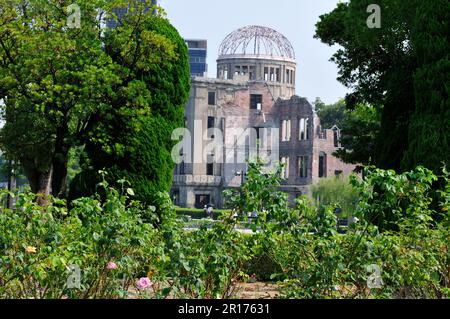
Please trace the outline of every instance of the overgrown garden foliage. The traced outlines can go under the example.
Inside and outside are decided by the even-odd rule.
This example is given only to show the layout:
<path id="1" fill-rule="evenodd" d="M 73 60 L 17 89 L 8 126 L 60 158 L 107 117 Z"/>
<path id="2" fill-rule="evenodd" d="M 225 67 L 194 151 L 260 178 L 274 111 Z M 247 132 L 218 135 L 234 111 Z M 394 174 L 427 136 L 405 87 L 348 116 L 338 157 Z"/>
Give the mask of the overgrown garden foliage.
<path id="1" fill-rule="evenodd" d="M 341 210 L 340 216 L 343 217 L 345 216 L 350 217 L 354 215 L 359 199 L 358 195 L 354 188 L 350 182 L 350 177 L 340 175 L 323 179 L 317 183 L 311 186 L 311 195 L 314 200 L 316 205 L 321 206 L 330 206 L 335 205 Z"/>
<path id="2" fill-rule="evenodd" d="M 282 296 L 297 298 L 450 298 L 450 175 L 444 170 L 441 177 L 447 185 L 435 195 L 430 186 L 437 177 L 427 169 L 419 168 L 398 176 L 394 172 L 375 169 L 368 171 L 366 179 L 353 178 L 352 184 L 360 198 L 355 213 L 360 222 L 352 225 L 346 234 L 337 233 L 333 204 L 320 211 L 304 198 L 298 198 L 296 207 L 290 208 L 283 203 L 285 195 L 275 191 L 271 196 L 278 204 L 256 201 L 252 207 L 258 211 L 260 218 L 253 222 L 255 231 L 252 235 L 238 233 L 235 228 L 238 222 L 246 220 L 243 216 L 234 217 L 234 212 L 213 223 L 212 227 L 201 226 L 199 230 L 186 230 L 175 215 L 175 210 L 167 195 L 158 195 L 160 211 L 143 206 L 139 202 L 127 200 L 127 194 L 132 193 L 124 180 L 120 182 L 121 187 L 117 192 L 105 181 L 101 184 L 107 199 L 85 198 L 76 200 L 72 210 L 68 211 L 64 201 L 53 199 L 44 207 L 35 204 L 35 195 L 28 193 L 17 194 L 17 204 L 13 210 L 5 209 L 0 210 L 0 296 L 7 298 L 164 298 L 173 297 L 196 298 L 229 298 L 236 295 L 239 282 L 255 275 L 276 281 L 280 284 Z M 254 191 L 255 198 L 265 198 L 265 191 L 254 187 L 264 179 L 269 187 L 280 173 L 269 173 L 256 164 L 251 166 L 245 189 Z M 80 288 L 70 289 L 67 285 L 70 265 L 79 265 L 81 272 Z M 372 223 L 375 217 L 385 214 L 386 210 L 394 212 L 395 219 L 385 221 L 396 230 L 383 230 Z M 385 186 L 383 194 L 376 193 L 375 186 L 381 182 Z M 142 221 L 159 219 L 158 228 Z M 255 261 L 263 263 L 265 267 L 251 267 Z"/>
<path id="3" fill-rule="evenodd" d="M 43 207 L 36 203 L 36 195 L 28 192 L 17 194 L 15 210 L 1 209 L 0 218 L 0 298 L 122 298 L 128 296 L 130 288 L 136 287 L 136 278 L 147 276 L 147 266 L 158 256 L 161 245 L 160 234 L 149 224 L 143 223 L 142 216 L 146 211 L 136 202 L 126 203 L 126 192 L 119 192 L 109 187 L 105 181 L 102 186 L 107 195 L 104 201 L 94 198 L 77 199 L 73 204 L 74 208 L 69 213 L 64 201 L 50 197 L 47 206 Z M 78 267 L 82 273 L 78 285 L 74 282 L 76 289 L 71 289 L 71 267 Z M 2 197 L 8 196 L 7 192 L 3 191 Z M 108 267 L 108 263 L 116 266 Z"/>

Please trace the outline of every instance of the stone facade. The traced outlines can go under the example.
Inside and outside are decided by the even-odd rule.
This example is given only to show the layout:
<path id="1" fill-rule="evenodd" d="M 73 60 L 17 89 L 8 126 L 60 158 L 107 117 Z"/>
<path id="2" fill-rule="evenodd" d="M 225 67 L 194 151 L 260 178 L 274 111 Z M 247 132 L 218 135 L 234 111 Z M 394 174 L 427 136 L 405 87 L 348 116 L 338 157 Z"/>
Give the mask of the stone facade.
<path id="1" fill-rule="evenodd" d="M 250 54 L 220 55 L 218 62 L 217 78 L 196 77 L 192 79 L 190 99 L 185 108 L 186 132 L 179 149 L 180 161 L 175 170 L 172 194 L 175 204 L 182 207 L 201 208 L 207 204 L 212 204 L 216 207 L 223 207 L 224 203 L 222 193 L 225 189 L 238 187 L 242 184 L 247 168 L 247 162 L 259 156 L 266 159 L 268 168 L 273 167 L 281 161 L 285 164 L 284 181 L 281 190 L 288 192 L 292 200 L 301 195 L 308 194 L 309 186 L 322 178 L 339 174 L 348 174 L 354 169 L 354 165 L 346 165 L 332 155 L 339 146 L 338 141 L 340 132 L 337 127 L 323 130 L 311 104 L 304 98 L 295 95 L 295 79 L 296 63 L 292 58 Z"/>

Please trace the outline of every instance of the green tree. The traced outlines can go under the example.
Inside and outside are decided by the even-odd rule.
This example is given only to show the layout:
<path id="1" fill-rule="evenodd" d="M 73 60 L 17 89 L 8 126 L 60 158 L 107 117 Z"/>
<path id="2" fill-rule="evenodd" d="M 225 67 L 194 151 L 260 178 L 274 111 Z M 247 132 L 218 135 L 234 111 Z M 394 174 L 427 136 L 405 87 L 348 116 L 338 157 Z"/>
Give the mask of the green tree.
<path id="1" fill-rule="evenodd" d="M 420 67 L 414 72 L 414 78 L 416 110 L 412 115 L 409 127 L 409 142 L 407 151 L 403 160 L 404 167 L 411 167 L 418 164 L 428 167 L 437 171 L 442 165 L 442 161 L 446 161 L 447 166 L 450 162 L 450 133 L 448 129 L 450 121 L 450 44 L 449 40 L 450 2 L 443 0 L 425 1 L 420 2 L 412 40 Z"/>
<path id="2" fill-rule="evenodd" d="M 97 172 L 104 169 L 108 172 L 107 180 L 112 184 L 121 179 L 125 178 L 130 181 L 138 199 L 146 204 L 155 204 L 158 192 L 169 192 L 172 182 L 174 163 L 170 153 L 175 143 L 170 139 L 174 129 L 184 126 L 184 107 L 189 95 L 190 87 L 190 74 L 187 47 L 184 41 L 169 21 L 158 16 L 146 17 L 145 21 L 141 22 L 142 17 L 132 11 L 121 20 L 120 26 L 105 35 L 105 50 L 115 63 L 122 65 L 124 69 L 124 82 L 128 83 L 127 88 L 121 91 L 109 101 L 109 107 L 100 111 L 97 115 L 101 120 L 95 129 L 91 131 L 86 147 L 86 156 L 82 162 L 83 171 L 76 177 L 72 188 L 70 198 L 93 194 L 100 179 Z"/>
<path id="3" fill-rule="evenodd" d="M 344 98 L 335 103 L 327 105 L 320 100 L 318 97 L 315 102 L 315 109 L 319 117 L 321 122 L 321 126 L 325 129 L 330 129 L 335 125 L 340 128 L 342 128 L 345 117 L 346 103 Z"/>
<path id="4" fill-rule="evenodd" d="M 0 0 L 0 96 L 4 101 L 3 116 L 6 123 L 1 132 L 1 148 L 11 157 L 21 162 L 33 192 L 44 195 L 64 193 L 69 147 L 76 144 L 91 120 L 91 116 L 102 104 L 102 97 L 118 79 L 114 74 L 116 67 L 102 49 L 102 44 L 96 8 L 106 6 L 106 2 L 78 1 L 82 12 L 81 29 L 68 28 L 66 8 L 72 2 L 66 1 L 38 1 Z"/>
<path id="5" fill-rule="evenodd" d="M 379 167 L 406 170 L 422 163 L 434 170 L 439 169 L 438 160 L 449 160 L 448 148 L 449 132 L 440 128 L 448 117 L 448 26 L 449 2 L 444 0 L 409 1 L 393 0 L 383 0 L 378 2 L 382 13 L 382 28 L 372 29 L 367 26 L 369 0 L 342 2 L 330 13 L 323 15 L 317 25 L 316 36 L 330 46 L 336 44 L 342 46 L 332 58 L 339 68 L 339 80 L 354 91 L 345 98 L 350 109 L 362 102 L 373 105 L 381 115 L 381 126 L 376 138 L 374 163 Z M 421 150 L 418 155 L 411 155 L 417 150 Z"/>
<path id="6" fill-rule="evenodd" d="M 359 104 L 352 110 L 346 110 L 340 127 L 341 131 L 340 141 L 341 147 L 333 154 L 345 162 L 348 163 L 366 166 L 372 164 L 377 159 L 376 148 L 376 141 L 380 127 L 380 116 L 375 108 L 364 104 Z"/>
<path id="7" fill-rule="evenodd" d="M 347 163 L 363 165 L 368 165 L 373 164 L 376 159 L 376 141 L 380 127 L 380 117 L 377 109 L 368 105 L 360 103 L 355 106 L 351 109 L 347 107 L 347 103 L 344 98 L 333 104 L 327 105 L 317 98 L 315 102 L 315 108 L 321 122 L 322 127 L 330 129 L 335 125 L 339 127 L 340 131 L 340 141 L 341 147 L 333 154 Z"/>
<path id="8" fill-rule="evenodd" d="M 81 11 L 81 28 L 70 28 L 67 23 L 69 15 L 66 10 L 71 1 L 40 1 L 0 0 L 0 99 L 4 99 L 3 116 L 7 122 L 1 132 L 1 148 L 12 158 L 20 162 L 23 167 L 33 192 L 41 194 L 44 201 L 47 195 L 66 196 L 67 165 L 71 148 L 87 144 L 103 146 L 102 151 L 126 154 L 114 137 L 134 131 L 134 139 L 141 135 L 138 128 L 154 129 L 148 123 L 163 117 L 169 124 L 173 121 L 178 125 L 182 117 L 180 109 L 187 97 L 189 85 L 186 47 L 180 46 L 180 38 L 169 38 L 176 32 L 162 16 L 154 16 L 138 0 L 116 31 L 108 32 L 102 29 L 100 19 L 108 17 L 114 7 L 129 7 L 129 1 L 99 0 L 95 1 L 81 0 L 76 2 Z M 167 144 L 155 137 L 148 148 L 157 153 L 164 153 Z M 90 152 L 87 146 L 84 159 L 95 159 L 97 148 Z M 132 148 L 140 144 L 129 139 L 122 144 Z M 151 28 L 154 24 L 165 25 L 159 28 Z M 167 174 L 167 170 L 163 170 L 161 174 Z M 92 165 L 88 160 L 82 162 Z M 152 85 L 159 89 L 152 90 Z"/>
<path id="9" fill-rule="evenodd" d="M 269 214 L 271 219 L 281 210 L 285 210 L 287 206 L 287 195 L 279 191 L 278 188 L 281 184 L 282 180 L 281 176 L 282 166 L 278 166 L 274 169 L 269 170 L 258 160 L 255 162 L 249 162 L 245 180 L 239 189 L 231 189 L 224 191 L 225 201 L 227 208 L 232 209 L 237 213 L 246 218 L 248 213 L 256 212 L 259 216 L 264 213 Z"/>

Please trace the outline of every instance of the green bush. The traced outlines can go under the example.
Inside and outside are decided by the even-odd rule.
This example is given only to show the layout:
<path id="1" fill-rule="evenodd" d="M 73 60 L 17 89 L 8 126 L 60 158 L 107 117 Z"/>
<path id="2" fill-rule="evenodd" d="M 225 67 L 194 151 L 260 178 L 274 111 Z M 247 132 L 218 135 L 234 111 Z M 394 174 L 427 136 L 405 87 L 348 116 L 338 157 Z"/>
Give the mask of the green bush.
<path id="1" fill-rule="evenodd" d="M 357 192 L 350 183 L 349 177 L 337 176 L 320 180 L 319 182 L 311 187 L 312 196 L 316 202 L 316 204 L 325 206 L 336 205 L 342 209 L 342 217 L 351 217 L 354 213 L 358 204 L 359 197 Z"/>
<path id="2" fill-rule="evenodd" d="M 360 219 L 358 223 L 351 225 L 349 233 L 342 235 L 338 234 L 335 229 L 332 206 L 325 210 L 326 217 L 320 220 L 308 218 L 301 218 L 296 231 L 283 231 L 271 236 L 276 239 L 273 250 L 276 261 L 281 265 L 283 272 L 280 277 L 284 282 L 284 296 L 292 298 L 449 298 L 450 276 L 450 237 L 448 201 L 449 180 L 446 171 L 442 177 L 446 182 L 446 187 L 440 191 L 439 211 L 434 211 L 432 183 L 438 178 L 430 171 L 419 167 L 415 171 L 398 175 L 391 171 L 375 170 L 368 171 L 365 180 L 353 179 L 352 183 L 360 195 L 360 201 L 355 214 Z M 382 215 L 395 230 L 383 230 L 373 223 L 374 216 Z M 436 214 L 441 215 L 439 222 L 432 218 Z M 376 192 L 382 186 L 383 193 Z M 378 268 L 380 272 L 377 276 L 375 272 Z"/>
<path id="3" fill-rule="evenodd" d="M 36 204 L 36 195 L 27 192 L 18 194 L 14 210 L 0 209 L 0 298 L 124 298 L 128 296 L 128 291 L 134 286 L 136 278 L 146 276 L 147 268 L 156 257 L 160 242 L 158 233 L 151 225 L 142 223 L 140 206 L 134 202 L 127 204 L 126 196 L 121 194 L 104 183 L 106 198 L 104 202 L 91 198 L 83 198 L 75 201 L 73 210 L 68 212 L 64 201 L 50 198 L 47 206 L 43 207 Z M 71 266 L 79 267 L 81 274 L 79 288 L 75 289 L 68 287 L 69 270 Z M 116 264 L 117 269 L 106 269 L 109 262 Z M 7 191 L 2 191 L 2 196 L 8 196 Z"/>
<path id="4" fill-rule="evenodd" d="M 191 228 L 200 228 L 204 226 L 205 227 L 209 228 L 213 226 L 215 222 L 215 221 L 212 220 L 208 218 L 209 219 L 194 219 L 184 220 L 183 223 L 184 227 Z"/>
<path id="5" fill-rule="evenodd" d="M 263 252 L 255 256 L 250 260 L 244 270 L 247 275 L 251 276 L 257 280 L 266 282 L 273 281 L 275 274 L 279 274 L 283 271 L 281 266 L 273 256 L 271 252 Z"/>
<path id="6" fill-rule="evenodd" d="M 224 195 L 227 208 L 235 212 L 238 216 L 239 220 L 244 221 L 248 220 L 248 213 L 256 212 L 258 215 L 257 223 L 254 225 L 255 229 L 257 225 L 263 226 L 268 225 L 265 221 L 277 221 L 281 223 L 288 223 L 292 221 L 288 217 L 289 213 L 288 206 L 288 198 L 287 194 L 279 191 L 278 188 L 281 184 L 281 175 L 282 167 L 278 166 L 273 170 L 268 170 L 264 168 L 261 162 L 256 162 L 250 162 L 246 180 L 240 189 L 231 189 L 224 191 Z"/>
<path id="7" fill-rule="evenodd" d="M 360 221 L 350 225 L 348 233 L 342 235 L 337 232 L 334 205 L 317 208 L 304 197 L 297 199 L 296 207 L 288 208 L 284 195 L 274 190 L 270 195 L 265 191 L 274 180 L 274 175 L 261 173 L 259 165 L 253 166 L 245 190 L 255 196 L 242 197 L 254 208 L 260 209 L 260 216 L 251 226 L 256 232 L 251 235 L 235 231 L 240 219 L 224 216 L 216 221 L 196 221 L 200 229 L 187 231 L 177 217 L 176 210 L 167 194 L 156 195 L 158 208 L 145 206 L 126 197 L 135 193 L 119 180 L 120 191 L 114 190 L 105 181 L 100 185 L 103 190 L 103 197 L 75 199 L 72 210 L 68 211 L 65 202 L 50 198 L 47 207 L 36 205 L 36 196 L 27 192 L 18 194 L 14 210 L 0 209 L 0 298 L 125 298 L 136 292 L 134 288 L 137 278 L 148 277 L 154 283 L 152 290 L 138 291 L 138 298 L 232 298 L 236 296 L 238 283 L 256 275 L 259 280 L 277 280 L 282 287 L 282 296 L 289 298 L 450 298 L 450 175 L 444 170 L 441 177 L 444 187 L 436 192 L 431 186 L 438 177 L 428 170 L 421 168 L 399 175 L 389 171 L 373 169 L 367 171 L 365 179 L 352 178 L 352 184 L 361 198 L 354 214 Z M 78 265 L 81 270 L 81 288 L 68 290 L 67 281 L 69 265 Z M 373 220 L 381 214 L 390 228 L 378 226 Z M 235 197 L 235 211 L 244 206 L 240 198 Z M 115 262 L 117 269 L 107 269 L 109 262 Z M 259 200 L 270 197 L 274 199 L 270 204 Z M 9 192 L 3 191 L 1 196 L 7 196 Z"/>
<path id="8" fill-rule="evenodd" d="M 248 261 L 252 256 L 250 247 L 246 243 L 245 236 L 234 230 L 235 221 L 225 219 L 218 222 L 213 223 L 212 227 L 203 224 L 198 231 L 186 232 L 176 227 L 171 230 L 165 249 L 165 254 L 160 260 L 158 278 L 165 283 L 165 288 L 160 292 L 162 297 L 172 296 L 176 298 L 230 298 L 235 296 L 238 280 L 246 275 L 243 271 Z"/>
<path id="9" fill-rule="evenodd" d="M 235 295 L 238 279 L 246 275 L 242 271 L 252 254 L 244 236 L 234 230 L 236 222 L 232 220 L 224 220 L 199 224 L 199 231 L 185 231 L 177 218 L 175 211 L 167 194 L 161 194 L 155 197 L 160 211 L 131 200 L 127 196 L 135 194 L 122 180 L 117 183 L 122 185 L 121 192 L 111 188 L 105 180 L 100 186 L 103 190 L 101 198 L 83 198 L 75 200 L 69 212 L 65 202 L 51 197 L 47 206 L 43 207 L 36 204 L 36 195 L 28 192 L 18 194 L 14 210 L 0 209 L 0 298 L 129 298 L 138 291 L 138 297 L 166 298 L 171 297 L 198 298 L 229 298 Z M 69 270 L 75 264 L 81 271 L 81 286 L 75 290 L 67 286 L 70 274 Z M 136 288 L 136 280 L 141 277 L 148 277 L 153 283 L 152 290 L 141 294 Z M 109 262 L 114 262 L 118 269 L 107 269 Z M 8 196 L 9 192 L 3 191 L 1 196 Z M 151 226 L 157 221 L 158 229 Z"/>

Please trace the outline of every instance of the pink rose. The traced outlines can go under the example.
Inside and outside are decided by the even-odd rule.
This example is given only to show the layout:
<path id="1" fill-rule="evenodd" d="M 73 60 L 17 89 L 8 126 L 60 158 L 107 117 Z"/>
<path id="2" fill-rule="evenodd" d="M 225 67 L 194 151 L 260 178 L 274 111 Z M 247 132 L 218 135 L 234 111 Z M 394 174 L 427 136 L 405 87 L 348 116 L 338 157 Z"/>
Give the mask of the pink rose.
<path id="1" fill-rule="evenodd" d="M 117 269 L 118 267 L 116 263 L 114 262 L 110 262 L 108 263 L 106 268 L 109 270 Z"/>
<path id="2" fill-rule="evenodd" d="M 151 286 L 153 285 L 153 284 L 148 277 L 143 277 L 138 280 L 137 285 L 139 289 L 146 289 Z"/>

